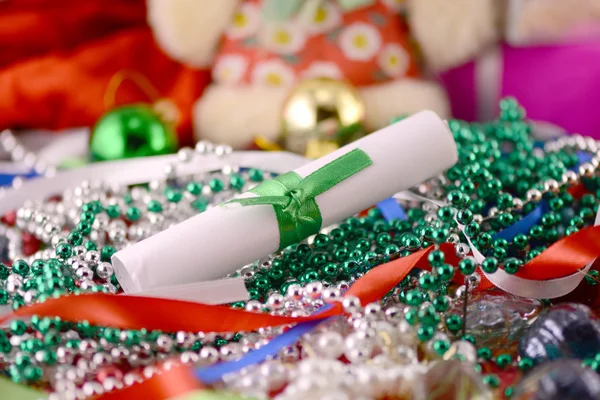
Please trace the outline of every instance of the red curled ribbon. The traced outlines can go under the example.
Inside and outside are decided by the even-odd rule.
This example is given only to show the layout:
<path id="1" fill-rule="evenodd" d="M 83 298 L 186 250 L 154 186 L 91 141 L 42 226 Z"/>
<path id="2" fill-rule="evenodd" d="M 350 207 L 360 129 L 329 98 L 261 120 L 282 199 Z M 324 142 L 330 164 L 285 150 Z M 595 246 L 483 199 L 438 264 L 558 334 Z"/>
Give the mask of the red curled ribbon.
<path id="1" fill-rule="evenodd" d="M 36 316 L 43 317 L 59 317 L 63 320 L 72 322 L 87 321 L 91 324 L 128 329 L 157 329 L 169 332 L 181 331 L 228 332 L 251 331 L 264 327 L 289 324 L 325 318 L 344 313 L 339 302 L 326 312 L 308 317 L 286 317 L 242 311 L 223 306 L 215 306 L 174 300 L 103 294 L 86 294 L 66 296 L 23 307 L 1 318 L 0 324 L 15 318 Z M 543 280 L 564 277 L 576 272 L 600 256 L 600 226 L 593 226 L 581 230 L 557 242 L 522 267 L 517 275 L 531 280 Z M 388 293 L 407 276 L 413 268 L 430 269 L 427 258 L 432 246 L 410 255 L 374 268 L 353 284 L 346 294 L 356 296 L 365 304 L 376 300 Z M 141 384 L 106 395 L 102 399 L 117 400 L 140 398 L 149 400 L 164 399 L 164 395 L 172 396 L 192 390 L 189 381 L 168 379 L 168 373 L 155 376 Z M 457 266 L 458 260 L 452 244 L 444 244 L 440 246 L 446 257 L 446 262 Z M 480 288 L 490 287 L 489 281 L 483 279 Z M 456 279 L 461 279 L 458 273 Z"/>
<path id="2" fill-rule="evenodd" d="M 124 329 L 134 329 L 161 330 L 167 332 L 186 331 L 225 332 L 251 331 L 264 327 L 283 325 L 320 319 L 342 314 L 341 304 L 337 303 L 330 310 L 317 315 L 305 317 L 288 317 L 243 311 L 226 307 L 174 300 L 122 295 L 96 294 L 70 295 L 23 307 L 1 318 L 0 324 L 17 317 L 46 316 L 58 317 L 65 321 L 87 321 L 93 325 L 109 326 Z M 427 257 L 432 248 L 430 247 L 410 255 L 374 268 L 353 284 L 346 294 L 359 297 L 364 304 L 377 300 L 390 291 L 414 268 L 429 269 Z M 452 245 L 446 243 L 440 247 L 449 256 L 454 254 Z"/>
<path id="3" fill-rule="evenodd" d="M 161 368 L 160 373 L 154 375 L 150 378 L 123 389 L 112 391 L 95 398 L 105 400 L 132 400 L 136 399 L 153 400 L 157 400 L 170 399 L 198 389 L 204 388 L 194 375 L 193 370 L 189 366 L 180 364 L 167 369 Z"/>
<path id="4" fill-rule="evenodd" d="M 284 317 L 233 309 L 225 306 L 218 306 L 174 300 L 97 293 L 98 294 L 70 295 L 23 307 L 1 318 L 0 324 L 18 317 L 30 317 L 34 315 L 41 317 L 59 317 L 63 320 L 72 322 L 87 321 L 91 324 L 126 329 L 155 329 L 170 332 L 181 331 L 227 332 L 250 331 L 263 327 L 283 325 L 325 318 L 341 314 L 342 310 L 339 304 L 321 314 L 305 317 Z M 527 279 L 542 280 L 564 277 L 577 272 L 600 255 L 600 225 L 583 229 L 558 241 L 541 254 L 523 266 L 516 275 Z M 374 268 L 353 284 L 346 294 L 359 297 L 364 304 L 377 300 L 394 288 L 413 268 L 430 269 L 427 258 L 432 246 L 418 252 Z M 444 244 L 439 247 L 445 254 L 447 262 L 456 266 L 458 260 L 451 244 Z M 489 287 L 489 282 L 482 281 L 483 288 Z"/>

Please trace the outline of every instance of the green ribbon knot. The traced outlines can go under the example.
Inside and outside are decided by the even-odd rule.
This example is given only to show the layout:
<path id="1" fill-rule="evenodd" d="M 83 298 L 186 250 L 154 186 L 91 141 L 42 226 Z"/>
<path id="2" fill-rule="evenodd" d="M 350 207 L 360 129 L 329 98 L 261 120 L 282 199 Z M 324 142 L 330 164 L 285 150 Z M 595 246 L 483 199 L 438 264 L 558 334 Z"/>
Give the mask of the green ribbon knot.
<path id="1" fill-rule="evenodd" d="M 323 193 L 372 164 L 370 157 L 363 151 L 359 149 L 354 149 L 320 168 L 303 179 L 294 172 L 289 172 L 262 183 L 249 191 L 259 196 L 232 200 L 228 203 L 238 203 L 243 206 L 266 205 L 271 205 L 274 210 L 278 224 L 280 235 L 280 250 L 292 244 L 297 243 L 309 236 L 317 233 L 321 229 L 322 219 L 315 197 Z"/>

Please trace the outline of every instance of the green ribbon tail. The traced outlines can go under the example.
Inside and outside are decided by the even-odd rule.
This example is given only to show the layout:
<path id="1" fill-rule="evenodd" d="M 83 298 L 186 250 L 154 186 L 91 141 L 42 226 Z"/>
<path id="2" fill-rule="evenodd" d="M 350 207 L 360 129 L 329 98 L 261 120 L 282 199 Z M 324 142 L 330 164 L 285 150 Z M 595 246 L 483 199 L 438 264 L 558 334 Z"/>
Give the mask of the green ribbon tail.
<path id="1" fill-rule="evenodd" d="M 310 197 L 315 197 L 324 192 L 330 189 L 369 166 L 373 163 L 369 156 L 363 151 L 359 149 L 355 149 L 336 159 L 304 178 L 301 183 L 302 190 L 305 191 L 305 196 Z"/>
<path id="2" fill-rule="evenodd" d="M 243 206 L 262 205 L 268 205 L 285 207 L 289 202 L 289 198 L 285 196 L 259 196 L 261 197 L 256 197 L 236 199 L 231 200 L 230 203 L 239 203 Z"/>

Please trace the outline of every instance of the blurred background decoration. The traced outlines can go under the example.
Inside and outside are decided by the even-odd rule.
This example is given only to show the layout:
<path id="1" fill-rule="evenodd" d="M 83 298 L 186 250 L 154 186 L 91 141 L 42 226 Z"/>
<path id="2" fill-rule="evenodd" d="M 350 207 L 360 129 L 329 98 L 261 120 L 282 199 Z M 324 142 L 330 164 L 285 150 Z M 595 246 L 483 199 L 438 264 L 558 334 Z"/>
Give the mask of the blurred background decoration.
<path id="1" fill-rule="evenodd" d="M 202 139 L 243 149 L 288 150 L 315 158 L 397 119 L 429 108 L 448 118 L 485 121 L 496 117 L 495 105 L 501 97 L 514 96 L 528 111 L 530 119 L 543 122 L 544 132 L 572 132 L 599 137 L 600 118 L 594 108 L 600 100 L 600 0 L 381 0 L 130 0 L 126 2 L 118 0 L 7 0 L 0 2 L 0 86 L 0 129 L 12 130 L 0 140 L 0 160 L 26 174 L 47 173 L 48 165 L 60 168 L 95 161 L 168 153 Z"/>

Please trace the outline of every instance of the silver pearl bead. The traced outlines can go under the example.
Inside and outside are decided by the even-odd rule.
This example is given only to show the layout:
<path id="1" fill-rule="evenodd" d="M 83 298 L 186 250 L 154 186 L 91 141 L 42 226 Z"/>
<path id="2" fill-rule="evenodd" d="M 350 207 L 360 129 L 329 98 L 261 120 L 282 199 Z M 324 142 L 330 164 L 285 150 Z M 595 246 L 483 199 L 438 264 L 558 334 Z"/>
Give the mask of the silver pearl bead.
<path id="1" fill-rule="evenodd" d="M 185 163 L 190 162 L 193 157 L 193 149 L 192 149 L 188 147 L 184 147 L 179 150 L 177 154 L 178 159 L 182 162 Z"/>
<path id="2" fill-rule="evenodd" d="M 288 287 L 287 292 L 287 297 L 288 297 L 295 300 L 299 300 L 301 299 L 303 294 L 303 291 L 302 287 L 296 284 L 293 284 Z"/>
<path id="3" fill-rule="evenodd" d="M 282 308 L 284 303 L 284 298 L 281 294 L 277 293 L 275 293 L 270 295 L 267 301 L 267 307 L 271 310 L 278 310 Z"/>
<path id="4" fill-rule="evenodd" d="M 174 179 L 176 176 L 176 166 L 172 164 L 165 164 L 163 168 L 163 172 L 167 180 L 168 179 Z"/>
<path id="5" fill-rule="evenodd" d="M 200 358 L 199 355 L 195 353 L 190 351 L 185 351 L 187 352 L 183 352 L 180 356 L 180 359 L 183 364 L 197 364 Z"/>
<path id="6" fill-rule="evenodd" d="M 339 299 L 341 295 L 341 294 L 340 290 L 336 288 L 331 287 L 323 290 L 322 295 L 323 300 L 325 300 L 325 302 L 333 302 Z"/>
<path id="7" fill-rule="evenodd" d="M 122 389 L 124 386 L 122 382 L 116 378 L 114 377 L 108 377 L 104 379 L 102 384 L 105 391 L 109 392 L 115 390 Z"/>
<path id="8" fill-rule="evenodd" d="M 62 364 L 69 364 L 73 361 L 74 355 L 75 355 L 73 350 L 69 348 L 63 346 L 59 346 L 56 351 L 56 353 L 57 361 Z"/>
<path id="9" fill-rule="evenodd" d="M 128 358 L 130 354 L 129 350 L 127 348 L 120 346 L 111 349 L 110 352 L 111 357 L 116 360 L 122 360 Z"/>
<path id="10" fill-rule="evenodd" d="M 469 254 L 470 252 L 470 247 L 465 243 L 459 243 L 455 245 L 455 251 L 457 256 L 461 258 L 463 258 Z"/>
<path id="11" fill-rule="evenodd" d="M 529 189 L 526 194 L 527 201 L 540 201 L 542 197 L 542 193 L 539 190 L 535 189 Z"/>
<path id="12" fill-rule="evenodd" d="M 77 276 L 82 279 L 88 280 L 92 280 L 94 275 L 93 271 L 90 268 L 82 266 L 75 271 Z"/>
<path id="13" fill-rule="evenodd" d="M 228 343 L 220 348 L 219 352 L 220 354 L 220 359 L 226 361 L 234 360 L 240 356 L 242 352 L 241 351 L 241 345 L 238 343 Z"/>
<path id="14" fill-rule="evenodd" d="M 251 300 L 246 303 L 245 310 L 251 312 L 259 312 L 262 310 L 263 306 L 259 301 L 253 300 Z"/>
<path id="15" fill-rule="evenodd" d="M 513 209 L 517 210 L 521 210 L 522 209 L 524 205 L 522 200 L 518 198 L 513 198 L 513 202 L 512 200 L 513 205 Z"/>
<path id="16" fill-rule="evenodd" d="M 381 306 L 377 303 L 370 303 L 365 306 L 364 313 L 366 317 L 376 318 L 381 312 L 382 311 Z"/>
<path id="17" fill-rule="evenodd" d="M 555 180 L 553 179 L 549 179 L 544 182 L 544 190 L 547 192 L 557 193 L 560 189 L 559 183 Z"/>
<path id="18" fill-rule="evenodd" d="M 159 351 L 166 352 L 170 352 L 173 347 L 173 340 L 170 336 L 162 334 L 161 333 L 156 340 L 156 344 Z"/>
<path id="19" fill-rule="evenodd" d="M 212 364 L 216 362 L 219 358 L 219 351 L 214 347 L 210 346 L 206 346 L 201 349 L 199 354 L 201 359 L 207 364 Z"/>
<path id="20" fill-rule="evenodd" d="M 97 266 L 96 271 L 96 273 L 100 279 L 108 279 L 112 276 L 114 272 L 114 268 L 113 267 L 110 263 L 106 262 L 102 262 Z"/>
<path id="21" fill-rule="evenodd" d="M 200 154 L 204 154 L 212 152 L 214 147 L 213 144 L 207 141 L 200 141 L 196 144 L 195 149 L 195 151 Z"/>
<path id="22" fill-rule="evenodd" d="M 103 352 L 98 352 L 92 356 L 92 361 L 99 367 L 106 366 L 112 363 L 112 358 L 110 354 L 106 352 L 102 351 Z"/>
<path id="23" fill-rule="evenodd" d="M 590 163 L 583 163 L 579 168 L 579 174 L 584 177 L 589 178 L 593 177 L 594 175 L 595 170 L 594 166 Z"/>
<path id="24" fill-rule="evenodd" d="M 323 286 L 321 282 L 315 281 L 317 282 L 312 282 L 308 283 L 304 289 L 304 293 L 307 297 L 315 299 L 320 297 Z"/>
<path id="25" fill-rule="evenodd" d="M 91 267 L 95 266 L 100 262 L 101 258 L 99 251 L 91 250 L 86 252 L 84 259 L 88 264 Z"/>
<path id="26" fill-rule="evenodd" d="M 362 306 L 359 298 L 355 296 L 345 296 L 342 301 L 342 305 L 345 311 L 345 312 L 352 313 L 359 312 L 362 308 Z"/>
<path id="27" fill-rule="evenodd" d="M 135 383 L 140 383 L 144 380 L 143 379 L 138 373 L 134 372 L 129 372 L 124 376 L 123 381 L 124 385 L 126 386 L 130 386 L 134 384 Z"/>
<path id="28" fill-rule="evenodd" d="M 86 250 L 83 246 L 74 246 L 73 249 L 73 253 L 74 257 L 82 258 L 85 256 Z"/>
<path id="29" fill-rule="evenodd" d="M 85 382 L 82 387 L 82 390 L 86 397 L 90 397 L 103 394 L 104 393 L 104 389 L 102 385 L 98 382 L 90 381 L 92 382 Z"/>
<path id="30" fill-rule="evenodd" d="M 176 333 L 176 338 L 177 344 L 183 347 L 190 347 L 195 341 L 195 337 L 191 334 L 187 332 L 181 331 L 180 331 Z"/>
<path id="31" fill-rule="evenodd" d="M 82 279 L 79 286 L 81 290 L 87 290 L 92 288 L 96 286 L 96 285 L 92 280 L 86 279 Z"/>

